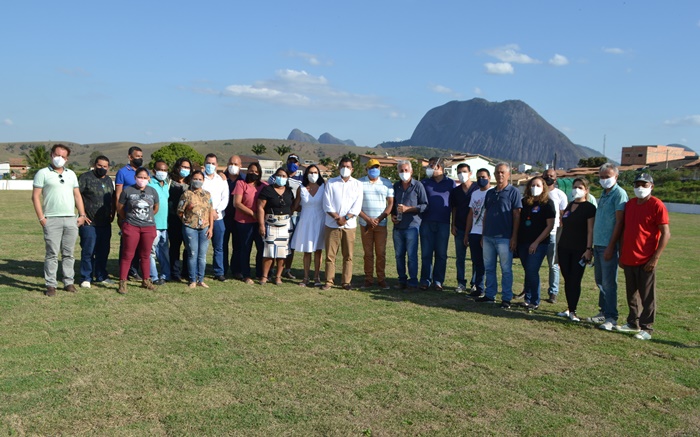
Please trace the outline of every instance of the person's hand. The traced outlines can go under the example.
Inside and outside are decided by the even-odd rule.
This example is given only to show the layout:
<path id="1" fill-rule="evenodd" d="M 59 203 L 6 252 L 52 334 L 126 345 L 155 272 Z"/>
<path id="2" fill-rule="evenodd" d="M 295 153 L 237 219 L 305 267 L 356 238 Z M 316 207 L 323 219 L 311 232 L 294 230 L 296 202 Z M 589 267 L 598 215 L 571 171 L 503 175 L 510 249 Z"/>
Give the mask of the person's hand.
<path id="1" fill-rule="evenodd" d="M 380 221 L 378 217 L 372 219 L 368 222 L 367 222 L 370 229 L 374 229 L 375 228 L 379 225 Z"/>
<path id="2" fill-rule="evenodd" d="M 212 238 L 213 234 L 213 227 L 211 226 L 209 226 L 206 232 L 207 239 L 210 240 Z"/>
<path id="3" fill-rule="evenodd" d="M 469 246 L 469 242 L 468 235 L 465 235 L 463 242 L 466 248 L 467 247 Z"/>
<path id="4" fill-rule="evenodd" d="M 457 229 L 456 225 L 452 225 L 451 228 L 451 234 L 454 236 L 458 235 L 457 234 Z"/>
<path id="5" fill-rule="evenodd" d="M 655 268 L 656 264 L 657 264 L 658 260 L 657 258 L 653 256 L 645 265 L 644 267 L 644 271 L 648 272 L 652 272 Z"/>
<path id="6" fill-rule="evenodd" d="M 533 243 L 529 246 L 528 250 L 529 254 L 534 254 L 536 251 L 538 247 L 538 244 L 534 243 Z"/>
<path id="7" fill-rule="evenodd" d="M 40 225 L 44 228 L 47 222 L 48 221 L 46 217 L 43 217 L 43 218 L 39 220 Z"/>
<path id="8" fill-rule="evenodd" d="M 610 261 L 612 258 L 614 254 L 614 248 L 610 247 L 607 247 L 604 252 L 603 257 L 605 261 Z"/>
<path id="9" fill-rule="evenodd" d="M 266 233 L 265 230 L 265 226 L 263 225 L 259 225 L 259 234 L 263 237 L 264 237 Z"/>
<path id="10" fill-rule="evenodd" d="M 397 212 L 402 213 L 404 213 L 407 208 L 403 204 L 399 204 L 397 207 Z"/>
<path id="11" fill-rule="evenodd" d="M 214 220 L 218 220 L 220 216 L 218 211 L 216 210 L 214 210 Z"/>
<path id="12" fill-rule="evenodd" d="M 391 215 L 391 219 L 393 224 L 395 225 L 399 223 L 399 222 L 396 215 Z"/>
<path id="13" fill-rule="evenodd" d="M 517 248 L 517 240 L 512 238 L 511 237 L 509 247 L 511 252 L 515 252 Z"/>
<path id="14" fill-rule="evenodd" d="M 339 217 L 336 221 L 340 227 L 344 226 L 347 222 L 344 217 Z"/>

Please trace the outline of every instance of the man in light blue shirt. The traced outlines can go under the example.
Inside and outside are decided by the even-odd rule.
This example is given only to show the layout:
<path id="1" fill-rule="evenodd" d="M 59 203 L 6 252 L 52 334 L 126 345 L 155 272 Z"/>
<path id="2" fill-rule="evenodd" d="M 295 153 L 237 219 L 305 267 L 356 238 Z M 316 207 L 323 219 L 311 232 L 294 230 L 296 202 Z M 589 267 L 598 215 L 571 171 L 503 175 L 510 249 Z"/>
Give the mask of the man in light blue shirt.
<path id="1" fill-rule="evenodd" d="M 386 282 L 385 268 L 386 264 L 387 220 L 393 206 L 394 196 L 394 189 L 392 183 L 387 179 L 380 176 L 380 162 L 376 159 L 370 159 L 366 165 L 368 175 L 359 179 L 363 188 L 363 198 L 362 207 L 359 217 L 360 230 L 364 254 L 364 264 L 365 280 L 362 288 L 370 288 L 373 284 L 373 274 L 374 256 L 376 251 L 376 261 L 377 283 L 381 289 L 390 289 Z"/>
<path id="2" fill-rule="evenodd" d="M 153 243 L 150 262 L 150 269 L 152 282 L 156 285 L 162 285 L 167 281 L 171 281 L 170 272 L 169 241 L 168 240 L 168 207 L 169 191 L 170 185 L 168 175 L 168 164 L 162 160 L 157 160 L 154 165 L 154 176 L 150 179 L 149 184 L 157 193 L 159 197 L 160 208 L 154 217 L 156 226 L 156 237 Z M 160 265 L 161 271 L 159 275 L 156 267 L 156 257 Z"/>

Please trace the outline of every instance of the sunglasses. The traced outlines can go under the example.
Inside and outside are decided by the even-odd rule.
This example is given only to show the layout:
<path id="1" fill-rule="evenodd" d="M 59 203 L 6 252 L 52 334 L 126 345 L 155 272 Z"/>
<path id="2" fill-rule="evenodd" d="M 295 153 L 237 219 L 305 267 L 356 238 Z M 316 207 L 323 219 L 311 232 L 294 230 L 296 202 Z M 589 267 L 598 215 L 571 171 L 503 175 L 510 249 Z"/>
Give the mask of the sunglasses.
<path id="1" fill-rule="evenodd" d="M 59 179 L 61 184 L 65 183 L 65 179 L 64 181 L 63 176 L 62 174 L 58 174 Z"/>

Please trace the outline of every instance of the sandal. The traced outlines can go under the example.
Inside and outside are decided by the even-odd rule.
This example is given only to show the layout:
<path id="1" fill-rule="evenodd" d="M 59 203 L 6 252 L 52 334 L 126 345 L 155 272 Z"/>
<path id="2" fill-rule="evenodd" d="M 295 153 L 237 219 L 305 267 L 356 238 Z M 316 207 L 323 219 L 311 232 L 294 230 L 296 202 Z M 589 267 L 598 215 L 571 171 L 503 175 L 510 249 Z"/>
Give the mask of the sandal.
<path id="1" fill-rule="evenodd" d="M 278 277 L 276 277 L 275 281 L 275 285 L 281 285 L 282 283 L 282 279 L 279 275 Z"/>
<path id="2" fill-rule="evenodd" d="M 268 277 L 266 276 L 262 276 L 259 282 L 260 285 L 265 285 L 267 283 L 268 279 Z"/>
<path id="3" fill-rule="evenodd" d="M 314 286 L 319 287 L 324 285 L 320 280 L 320 278 L 316 278 L 315 281 Z"/>
<path id="4" fill-rule="evenodd" d="M 305 277 L 299 284 L 299 286 L 304 287 L 306 287 L 309 282 L 309 281 L 308 277 Z"/>

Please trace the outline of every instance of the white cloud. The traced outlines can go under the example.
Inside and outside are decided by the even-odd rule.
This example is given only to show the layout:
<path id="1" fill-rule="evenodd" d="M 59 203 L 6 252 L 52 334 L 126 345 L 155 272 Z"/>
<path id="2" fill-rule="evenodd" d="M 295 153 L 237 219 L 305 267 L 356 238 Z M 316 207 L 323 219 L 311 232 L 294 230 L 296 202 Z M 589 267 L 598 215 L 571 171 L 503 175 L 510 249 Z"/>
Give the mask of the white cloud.
<path id="1" fill-rule="evenodd" d="M 388 118 L 393 119 L 404 119 L 406 118 L 406 114 L 395 111 L 391 111 L 388 115 Z"/>
<path id="2" fill-rule="evenodd" d="M 475 87 L 473 91 L 475 95 L 482 95 L 483 93 L 482 89 L 479 87 Z"/>
<path id="3" fill-rule="evenodd" d="M 500 75 L 509 74 L 513 74 L 514 72 L 513 66 L 510 63 L 505 62 L 501 63 L 485 63 L 484 65 L 488 74 Z"/>
<path id="4" fill-rule="evenodd" d="M 700 126 L 700 115 L 691 115 L 677 119 L 664 121 L 664 124 L 668 126 Z"/>
<path id="5" fill-rule="evenodd" d="M 556 54 L 549 60 L 549 64 L 550 64 L 554 66 L 564 66 L 569 64 L 569 61 L 564 55 Z"/>
<path id="6" fill-rule="evenodd" d="M 332 65 L 332 61 L 323 60 L 318 56 L 313 54 L 302 52 L 290 51 L 288 54 L 289 57 L 300 58 L 304 60 L 308 63 L 313 66 L 326 65 Z"/>
<path id="7" fill-rule="evenodd" d="M 7 118 L 5 118 L 2 123 L 7 126 L 11 126 L 15 124 L 14 123 L 11 119 Z"/>
<path id="8" fill-rule="evenodd" d="M 438 84 L 436 85 L 432 85 L 430 88 L 433 92 L 441 94 L 453 94 L 453 90 L 447 87 Z"/>
<path id="9" fill-rule="evenodd" d="M 619 55 L 625 54 L 625 52 L 623 49 L 614 47 L 610 48 L 602 47 L 603 52 L 610 54 Z"/>
<path id="10" fill-rule="evenodd" d="M 540 63 L 540 61 L 520 52 L 520 47 L 516 44 L 509 44 L 504 46 L 485 50 L 485 53 L 505 63 L 528 64 L 535 64 Z"/>
<path id="11" fill-rule="evenodd" d="M 315 109 L 369 110 L 388 107 L 378 97 L 370 95 L 355 94 L 333 88 L 324 76 L 314 76 L 302 70 L 285 69 L 277 71 L 275 77 L 270 79 L 256 82 L 251 85 L 245 84 L 237 84 L 226 87 L 223 95 L 227 96 L 247 98 L 257 100 L 262 100 L 289 106 L 304 107 Z"/>

